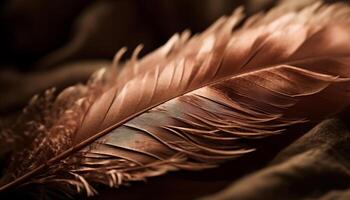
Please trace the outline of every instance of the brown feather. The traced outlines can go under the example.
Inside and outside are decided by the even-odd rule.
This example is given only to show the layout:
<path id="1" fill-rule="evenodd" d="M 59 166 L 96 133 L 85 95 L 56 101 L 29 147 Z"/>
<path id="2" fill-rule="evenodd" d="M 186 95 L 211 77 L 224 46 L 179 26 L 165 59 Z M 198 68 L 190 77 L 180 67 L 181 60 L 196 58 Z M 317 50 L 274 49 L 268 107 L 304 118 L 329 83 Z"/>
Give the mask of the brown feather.
<path id="1" fill-rule="evenodd" d="M 46 116 L 48 121 L 38 128 L 37 134 L 27 149 L 13 156 L 6 175 L 1 182 L 1 191 L 20 184 L 39 183 L 52 183 L 66 191 L 70 189 L 66 184 L 74 186 L 80 191 L 84 189 L 89 196 L 97 193 L 89 183 L 100 183 L 115 187 L 131 180 L 141 180 L 147 177 L 159 175 L 171 170 L 185 169 L 196 170 L 215 166 L 221 162 L 241 156 L 255 150 L 254 143 L 257 139 L 282 133 L 291 125 L 321 120 L 340 111 L 350 103 L 350 17 L 350 8 L 342 4 L 327 6 L 318 3 L 298 11 L 288 11 L 278 8 L 265 15 L 248 19 L 240 29 L 236 27 L 242 18 L 242 9 L 236 10 L 232 16 L 221 18 L 205 32 L 189 39 L 189 32 L 174 36 L 166 45 L 138 61 L 137 56 L 141 46 L 136 49 L 131 60 L 127 62 L 121 71 L 116 72 L 114 67 L 97 72 L 86 86 L 73 87 L 61 93 L 48 109 L 41 111 L 50 113 Z M 119 65 L 119 59 L 125 50 L 121 50 L 116 56 L 115 65 Z"/>

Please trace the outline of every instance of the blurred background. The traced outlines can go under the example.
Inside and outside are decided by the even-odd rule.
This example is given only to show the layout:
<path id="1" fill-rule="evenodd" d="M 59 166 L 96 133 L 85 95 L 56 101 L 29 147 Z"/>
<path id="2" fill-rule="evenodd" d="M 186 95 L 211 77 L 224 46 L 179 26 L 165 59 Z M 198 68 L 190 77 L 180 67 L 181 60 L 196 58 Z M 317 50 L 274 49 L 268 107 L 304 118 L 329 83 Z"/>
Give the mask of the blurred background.
<path id="1" fill-rule="evenodd" d="M 1 0 L 0 5 L 0 119 L 9 119 L 16 115 L 34 94 L 40 93 L 49 88 L 55 86 L 59 90 L 73 84 L 86 81 L 92 72 L 98 69 L 109 65 L 115 53 L 124 46 L 129 49 L 123 59 L 127 59 L 138 44 L 143 43 L 144 47 L 141 56 L 151 51 L 166 42 L 174 33 L 189 29 L 194 34 L 202 31 L 222 15 L 228 15 L 239 6 L 244 6 L 247 17 L 257 12 L 267 10 L 280 2 L 273 0 L 29 0 Z M 294 138 L 284 138 L 285 141 L 278 144 L 271 142 L 271 147 L 258 155 L 248 156 L 245 159 L 226 164 L 219 168 L 202 172 L 177 172 L 161 177 L 152 178 L 149 183 L 134 183 L 132 187 L 123 187 L 117 190 L 105 188 L 96 199 L 190 199 L 217 192 L 226 186 L 233 180 L 262 166 L 272 158 L 276 149 L 281 148 Z M 311 0 L 289 0 L 295 3 L 303 4 Z"/>
<path id="2" fill-rule="evenodd" d="M 295 4 L 307 4 L 316 0 L 295 1 L 291 0 L 73 0 L 1 0 L 0 5 L 0 117 L 6 116 L 23 107 L 33 94 L 39 93 L 48 88 L 55 86 L 60 89 L 78 82 L 84 82 L 91 72 L 102 66 L 107 66 L 117 51 L 122 47 L 127 47 L 128 51 L 123 59 L 127 59 L 138 44 L 143 43 L 144 47 L 141 56 L 162 45 L 175 33 L 189 29 L 194 34 L 202 31 L 222 15 L 228 15 L 239 6 L 244 6 L 247 17 L 257 12 L 267 10 L 282 1 L 286 1 Z"/>
<path id="3" fill-rule="evenodd" d="M 2 0 L 0 6 L 0 116 L 7 116 L 23 107 L 33 94 L 39 93 L 48 88 L 54 86 L 61 89 L 77 82 L 85 81 L 90 74 L 98 68 L 108 65 L 117 51 L 124 46 L 129 49 L 124 58 L 128 58 L 133 50 L 138 44 L 143 43 L 144 47 L 141 56 L 165 43 L 174 33 L 189 29 L 194 33 L 202 31 L 222 15 L 229 14 L 238 6 L 243 5 L 249 15 L 260 10 L 266 9 L 276 4 L 271 0 L 161 0 L 31 0 Z"/>

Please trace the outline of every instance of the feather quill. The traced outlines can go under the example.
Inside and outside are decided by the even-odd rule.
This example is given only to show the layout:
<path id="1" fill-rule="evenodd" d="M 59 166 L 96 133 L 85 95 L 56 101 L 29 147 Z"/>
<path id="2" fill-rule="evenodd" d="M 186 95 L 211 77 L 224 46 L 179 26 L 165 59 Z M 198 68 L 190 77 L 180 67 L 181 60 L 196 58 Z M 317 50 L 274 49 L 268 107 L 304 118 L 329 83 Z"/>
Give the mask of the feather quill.
<path id="1" fill-rule="evenodd" d="M 65 90 L 53 100 L 47 102 L 37 118 L 25 119 L 22 131 L 28 133 L 26 137 L 32 142 L 23 150 L 16 152 L 12 157 L 4 177 L 0 181 L 0 191 L 32 183 L 41 183 L 52 184 L 66 193 L 85 191 L 89 197 L 97 192 L 91 184 L 102 184 L 116 187 L 133 180 L 142 180 L 148 177 L 161 175 L 169 171 L 178 169 L 197 170 L 216 166 L 222 162 L 241 156 L 255 150 L 254 143 L 257 139 L 283 133 L 293 124 L 316 122 L 345 108 L 350 102 L 350 8 L 343 4 L 325 5 L 317 3 L 298 11 L 287 11 L 277 8 L 264 15 L 259 14 L 248 19 L 242 26 L 238 27 L 243 17 L 242 9 L 237 9 L 231 16 L 221 18 L 204 32 L 191 38 L 188 31 L 175 35 L 162 47 L 139 60 L 137 58 L 142 46 L 136 48 L 132 57 L 120 71 L 116 70 L 120 58 L 126 49 L 120 50 L 115 56 L 114 66 L 96 72 L 86 85 L 73 86 Z M 38 105 L 43 97 L 32 100 L 32 105 Z"/>

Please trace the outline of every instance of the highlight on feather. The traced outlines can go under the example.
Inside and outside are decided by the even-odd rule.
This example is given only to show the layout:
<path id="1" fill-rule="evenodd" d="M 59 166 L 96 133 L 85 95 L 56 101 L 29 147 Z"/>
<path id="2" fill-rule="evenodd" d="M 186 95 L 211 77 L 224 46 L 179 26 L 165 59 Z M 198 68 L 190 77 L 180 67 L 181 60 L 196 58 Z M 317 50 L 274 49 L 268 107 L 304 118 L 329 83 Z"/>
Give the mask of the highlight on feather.
<path id="1" fill-rule="evenodd" d="M 97 72 L 86 85 L 74 86 L 63 91 L 57 98 L 45 103 L 46 107 L 39 112 L 40 117 L 26 120 L 24 130 L 30 131 L 32 136 L 31 141 L 26 148 L 13 154 L 4 177 L 0 181 L 0 191 L 34 183 L 53 185 L 67 195 L 76 192 L 85 191 L 88 197 L 98 192 L 90 184 L 103 184 L 112 187 L 117 187 L 130 181 L 143 179 L 179 169 L 196 170 L 214 167 L 223 162 L 243 155 L 255 150 L 254 141 L 285 132 L 291 125 L 320 120 L 339 111 L 350 104 L 350 7 L 344 4 L 325 5 L 318 3 L 300 10 L 285 10 L 277 8 L 264 15 L 260 14 L 247 19 L 242 25 L 238 26 L 243 17 L 242 9 L 238 9 L 230 17 L 223 17 L 201 34 L 192 36 L 186 31 L 181 34 L 176 34 L 162 47 L 139 60 L 137 56 L 142 46 L 136 49 L 130 61 L 126 62 L 121 70 L 115 70 L 125 49 L 120 50 L 115 57 L 114 66 Z M 31 104 L 40 104 L 37 99 Z M 35 128 L 27 128 L 31 123 Z"/>

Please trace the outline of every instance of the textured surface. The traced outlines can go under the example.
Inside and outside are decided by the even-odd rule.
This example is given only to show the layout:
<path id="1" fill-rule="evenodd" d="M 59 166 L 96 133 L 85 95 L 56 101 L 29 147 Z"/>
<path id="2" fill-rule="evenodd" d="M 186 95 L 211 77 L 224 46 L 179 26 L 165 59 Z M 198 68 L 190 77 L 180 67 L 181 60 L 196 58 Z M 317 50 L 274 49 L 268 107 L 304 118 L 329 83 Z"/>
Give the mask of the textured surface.
<path id="1" fill-rule="evenodd" d="M 327 120 L 318 125 L 309 132 L 282 151 L 277 156 L 266 168 L 258 172 L 243 178 L 239 180 L 218 194 L 201 199 L 209 200 L 238 199 L 246 200 L 259 199 L 321 199 L 325 200 L 336 199 L 349 199 L 350 173 L 350 164 L 348 156 L 350 151 L 349 144 L 350 140 L 349 123 L 348 116 L 342 119 L 338 118 Z"/>

